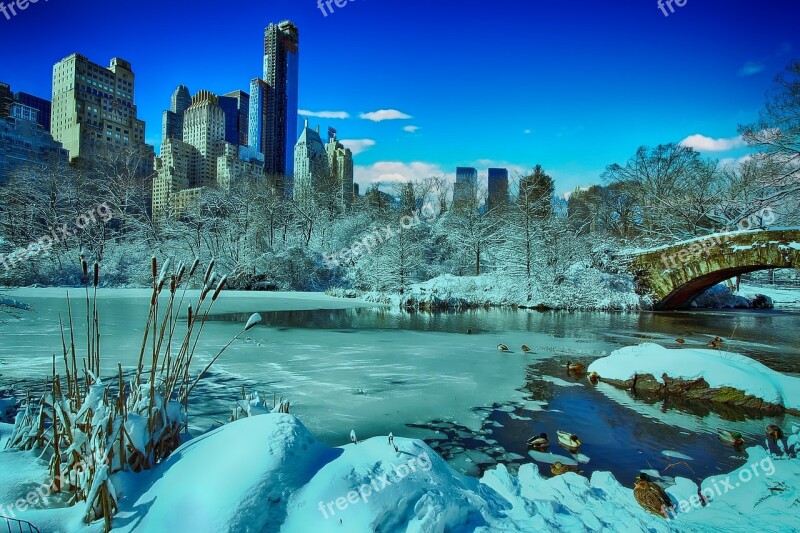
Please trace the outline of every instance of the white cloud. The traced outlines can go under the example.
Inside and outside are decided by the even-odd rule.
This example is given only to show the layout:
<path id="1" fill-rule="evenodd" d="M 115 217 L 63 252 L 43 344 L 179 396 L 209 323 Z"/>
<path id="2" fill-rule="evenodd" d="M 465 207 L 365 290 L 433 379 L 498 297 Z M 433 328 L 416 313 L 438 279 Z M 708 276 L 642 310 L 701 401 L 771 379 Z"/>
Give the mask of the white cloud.
<path id="1" fill-rule="evenodd" d="M 726 158 L 720 159 L 719 163 L 721 167 L 728 167 L 735 168 L 739 167 L 751 159 L 752 159 L 752 155 L 747 155 L 737 158 Z"/>
<path id="2" fill-rule="evenodd" d="M 403 128 L 404 131 L 411 133 L 413 133 L 419 130 L 420 129 L 418 126 L 412 125 L 408 125 Z"/>
<path id="3" fill-rule="evenodd" d="M 527 135 L 532 133 L 532 130 L 530 129 L 525 129 L 524 128 L 523 133 Z"/>
<path id="4" fill-rule="evenodd" d="M 765 69 L 765 65 L 763 63 L 754 61 L 748 61 L 742 66 L 738 72 L 739 77 L 744 77 L 751 76 L 761 72 Z"/>
<path id="5" fill-rule="evenodd" d="M 346 119 L 350 116 L 348 112 L 342 111 L 318 111 L 318 112 L 300 109 L 298 111 L 298 115 L 304 116 L 321 118 L 332 119 Z"/>
<path id="6" fill-rule="evenodd" d="M 719 152 L 726 151 L 744 146 L 745 142 L 740 136 L 729 138 L 720 138 L 716 139 L 699 134 L 695 134 L 687 137 L 680 143 L 683 146 L 689 147 L 701 152 Z"/>
<path id="7" fill-rule="evenodd" d="M 485 174 L 489 168 L 504 168 L 508 170 L 510 179 L 512 180 L 518 176 L 528 175 L 532 167 L 508 162 L 485 158 L 472 161 L 471 165 L 477 168 L 480 174 Z"/>
<path id="8" fill-rule="evenodd" d="M 395 109 L 382 109 L 374 112 L 362 113 L 359 118 L 373 121 L 374 122 L 379 122 L 387 120 L 399 120 L 412 118 L 412 116 Z"/>
<path id="9" fill-rule="evenodd" d="M 412 162 L 386 161 L 381 161 L 367 166 L 355 165 L 354 172 L 355 180 L 365 187 L 375 183 L 406 182 L 434 176 L 446 176 L 454 180 L 453 172 L 447 172 L 437 164 L 417 161 Z M 366 188 L 361 188 L 363 193 Z"/>
<path id="10" fill-rule="evenodd" d="M 346 139 L 340 141 L 343 145 L 351 150 L 354 156 L 359 154 L 376 145 L 376 141 L 371 139 Z"/>

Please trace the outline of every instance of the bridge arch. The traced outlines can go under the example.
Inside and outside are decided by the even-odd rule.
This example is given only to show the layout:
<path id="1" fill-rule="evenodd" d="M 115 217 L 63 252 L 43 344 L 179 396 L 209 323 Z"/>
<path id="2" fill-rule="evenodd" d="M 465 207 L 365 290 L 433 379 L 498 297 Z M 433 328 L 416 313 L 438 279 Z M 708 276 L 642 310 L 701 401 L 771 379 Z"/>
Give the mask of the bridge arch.
<path id="1" fill-rule="evenodd" d="M 630 268 L 637 278 L 637 289 L 640 294 L 648 294 L 653 298 L 655 310 L 668 310 L 688 307 L 692 301 L 706 290 L 720 282 L 738 275 L 761 270 L 787 268 L 800 268 L 800 228 L 755 231 L 744 231 L 713 235 L 641 252 L 635 254 Z"/>

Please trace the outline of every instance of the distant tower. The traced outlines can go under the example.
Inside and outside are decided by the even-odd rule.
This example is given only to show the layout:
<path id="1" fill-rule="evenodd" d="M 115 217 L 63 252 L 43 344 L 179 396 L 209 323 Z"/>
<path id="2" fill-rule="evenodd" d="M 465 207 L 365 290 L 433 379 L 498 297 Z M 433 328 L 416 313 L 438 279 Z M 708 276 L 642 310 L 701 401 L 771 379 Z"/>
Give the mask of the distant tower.
<path id="1" fill-rule="evenodd" d="M 266 145 L 264 153 L 266 171 L 275 175 L 289 177 L 293 176 L 293 154 L 291 149 L 297 139 L 298 82 L 299 76 L 299 33 L 297 28 L 292 22 L 284 21 L 278 24 L 271 24 L 265 29 L 263 77 L 268 86 L 266 127 L 264 132 Z M 285 191 L 285 183 L 280 182 L 275 185 L 280 192 Z"/>
<path id="2" fill-rule="evenodd" d="M 145 122 L 137 118 L 137 107 L 134 102 L 135 75 L 129 62 L 120 58 L 112 58 L 108 67 L 104 67 L 79 54 L 73 54 L 57 62 L 53 67 L 52 84 L 51 131 L 54 139 L 62 143 L 64 148 L 69 151 L 71 159 L 90 157 L 94 154 L 106 151 L 122 151 L 130 149 L 140 152 L 145 163 L 139 170 L 139 175 L 146 176 L 152 172 L 153 147 L 145 143 Z"/>
<path id="3" fill-rule="evenodd" d="M 508 204 L 509 200 L 508 189 L 508 170 L 504 168 L 488 168 L 488 190 L 487 209 L 490 210 L 500 208 Z"/>
<path id="4" fill-rule="evenodd" d="M 217 163 L 216 159 L 220 154 L 220 141 L 224 141 L 225 133 L 225 116 L 223 110 L 218 104 L 217 96 L 207 91 L 201 90 L 193 97 L 191 106 L 184 112 L 183 141 L 197 149 L 197 153 L 193 155 L 190 162 L 189 173 L 191 177 L 189 187 L 209 186 L 215 183 L 217 175 Z"/>
<path id="5" fill-rule="evenodd" d="M 456 172 L 456 180 L 453 191 L 453 209 L 464 211 L 473 210 L 477 208 L 477 170 L 472 167 L 457 167 Z"/>
<path id="6" fill-rule="evenodd" d="M 316 193 L 325 192 L 325 187 L 330 178 L 330 171 L 328 155 L 318 131 L 310 129 L 306 118 L 304 128 L 294 148 L 294 162 L 295 172 L 293 188 L 293 197 L 298 203 L 307 204 L 313 201 Z"/>
<path id="7" fill-rule="evenodd" d="M 335 203 L 338 209 L 344 211 L 348 210 L 352 206 L 353 196 L 353 155 L 351 150 L 347 148 L 338 141 L 336 137 L 336 130 L 329 127 L 329 142 L 325 145 L 333 188 L 332 192 L 335 196 Z"/>
<path id="8" fill-rule="evenodd" d="M 238 139 L 236 142 L 228 141 L 240 146 L 248 146 L 249 120 L 249 104 L 250 98 L 248 93 L 240 90 L 236 90 L 225 94 L 223 98 L 232 98 L 236 100 L 238 116 L 236 120 L 236 128 L 238 135 Z M 226 131 L 228 128 L 228 124 L 229 119 L 226 115 Z"/>
<path id="9" fill-rule="evenodd" d="M 268 96 L 268 86 L 266 82 L 258 78 L 251 80 L 250 87 L 248 131 L 248 155 L 247 159 L 257 159 L 264 163 L 267 146 L 266 128 L 267 126 L 268 110 L 267 104 Z"/>
<path id="10" fill-rule="evenodd" d="M 171 101 L 170 110 L 162 112 L 162 140 L 169 139 L 175 139 L 182 140 L 184 114 L 191 104 L 191 96 L 188 88 L 184 85 L 179 85 L 171 96 Z"/>

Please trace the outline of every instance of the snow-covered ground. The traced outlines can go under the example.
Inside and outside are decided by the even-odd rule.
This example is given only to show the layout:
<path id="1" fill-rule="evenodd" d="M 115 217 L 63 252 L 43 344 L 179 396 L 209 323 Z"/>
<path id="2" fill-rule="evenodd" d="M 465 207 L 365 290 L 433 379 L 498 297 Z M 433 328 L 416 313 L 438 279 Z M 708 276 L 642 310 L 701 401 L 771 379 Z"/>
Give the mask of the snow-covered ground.
<path id="1" fill-rule="evenodd" d="M 744 284 L 740 284 L 740 289 L 737 294 L 746 298 L 751 299 L 760 294 L 766 296 L 771 299 L 776 309 L 800 309 L 800 289 L 778 288 L 767 286 L 759 286 Z"/>
<path id="2" fill-rule="evenodd" d="M 406 294 L 367 293 L 364 298 L 370 301 L 392 304 L 395 308 L 411 299 L 430 305 L 453 308 L 475 306 L 520 306 L 572 310 L 629 310 L 648 309 L 652 307 L 651 299 L 635 294 L 635 280 L 631 274 L 610 274 L 576 264 L 569 269 L 561 285 L 538 285 L 534 282 L 529 293 L 523 280 L 491 273 L 478 276 L 462 276 L 443 275 L 422 283 L 414 284 Z"/>
<path id="3" fill-rule="evenodd" d="M 603 378 L 624 381 L 631 379 L 637 374 L 642 375 L 648 374 L 660 379 L 665 373 L 668 377 L 689 380 L 704 378 L 711 388 L 732 387 L 770 403 L 782 406 L 789 409 L 800 409 L 800 378 L 784 375 L 748 357 L 735 353 L 722 350 L 689 348 L 669 349 L 653 343 L 644 343 L 639 345 L 622 348 L 605 357 L 598 359 L 590 365 L 588 370 L 596 373 Z"/>
<path id="4" fill-rule="evenodd" d="M 631 491 L 607 473 L 595 472 L 590 479 L 571 473 L 551 478 L 541 475 L 534 464 L 524 465 L 515 477 L 501 465 L 475 480 L 455 472 L 422 441 L 395 437 L 393 446 L 385 436 L 336 448 L 320 444 L 298 419 L 290 415 L 266 414 L 240 420 L 184 444 L 164 463 L 147 473 L 117 475 L 114 481 L 122 508 L 113 523 L 114 531 L 188 533 L 256 531 L 314 532 L 475 531 L 675 531 L 786 531 L 800 528 L 800 519 L 791 507 L 800 495 L 800 461 L 768 456 L 762 447 L 748 448 L 748 462 L 736 471 L 707 479 L 700 487 L 687 479 L 677 478 L 667 490 L 676 508 L 674 519 L 669 520 L 647 513 L 636 502 Z M 45 466 L 30 453 L 0 451 L 0 492 L 3 502 L 13 502 L 37 492 L 35 483 L 43 481 Z M 99 530 L 99 524 L 83 525 L 79 519 L 83 505 L 59 509 L 52 499 L 27 509 L 10 508 L 17 517 L 32 521 L 44 532 L 82 533 Z M 696 497 L 699 487 L 709 501 L 704 508 Z"/>

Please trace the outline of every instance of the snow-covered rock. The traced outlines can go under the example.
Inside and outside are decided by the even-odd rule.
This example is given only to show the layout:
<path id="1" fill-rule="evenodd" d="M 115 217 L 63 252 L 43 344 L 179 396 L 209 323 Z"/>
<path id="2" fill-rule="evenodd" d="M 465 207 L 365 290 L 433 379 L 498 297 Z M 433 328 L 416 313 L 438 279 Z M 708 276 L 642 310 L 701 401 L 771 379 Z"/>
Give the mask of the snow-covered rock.
<path id="1" fill-rule="evenodd" d="M 653 343 L 644 343 L 639 345 L 627 347 L 614 351 L 610 355 L 594 361 L 588 368 L 589 372 L 595 372 L 603 379 L 626 381 L 632 379 L 636 375 L 651 375 L 659 380 L 665 374 L 670 378 L 689 381 L 703 378 L 711 388 L 731 387 L 769 403 L 796 410 L 800 409 L 800 379 L 782 374 L 771 369 L 761 363 L 743 355 L 722 350 L 685 348 L 677 349 L 668 349 Z"/>

